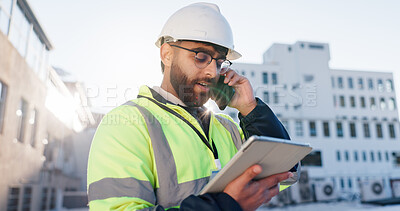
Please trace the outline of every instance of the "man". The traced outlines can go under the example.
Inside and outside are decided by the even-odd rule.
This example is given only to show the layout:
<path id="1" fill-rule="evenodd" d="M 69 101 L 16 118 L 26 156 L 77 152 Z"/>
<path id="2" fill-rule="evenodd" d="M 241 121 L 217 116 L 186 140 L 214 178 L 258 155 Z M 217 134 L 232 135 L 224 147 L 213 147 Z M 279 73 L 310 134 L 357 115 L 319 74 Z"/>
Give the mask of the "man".
<path id="1" fill-rule="evenodd" d="M 226 164 L 236 152 L 241 143 L 251 135 L 264 135 L 290 139 L 282 125 L 266 104 L 254 97 L 250 81 L 229 68 L 231 60 L 239 58 L 240 54 L 234 50 L 231 28 L 216 5 L 207 3 L 196 3 L 183 8 L 172 15 L 165 25 L 156 44 L 160 49 L 160 55 L 164 77 L 161 86 L 150 88 L 146 86 L 140 88 L 138 98 L 116 108 L 106 115 L 99 126 L 92 143 L 89 159 L 88 174 L 88 183 L 89 205 L 92 210 L 175 210 L 254 210 L 279 193 L 279 183 L 294 176 L 290 171 L 275 175 L 256 181 L 251 180 L 263 170 L 259 165 L 254 165 L 233 181 L 220 193 L 212 193 L 196 196 L 208 181 L 212 171 L 218 170 Z M 240 128 L 227 116 L 213 114 L 202 106 L 209 99 L 213 88 L 221 75 L 225 76 L 224 82 L 236 90 L 228 106 L 239 109 Z"/>

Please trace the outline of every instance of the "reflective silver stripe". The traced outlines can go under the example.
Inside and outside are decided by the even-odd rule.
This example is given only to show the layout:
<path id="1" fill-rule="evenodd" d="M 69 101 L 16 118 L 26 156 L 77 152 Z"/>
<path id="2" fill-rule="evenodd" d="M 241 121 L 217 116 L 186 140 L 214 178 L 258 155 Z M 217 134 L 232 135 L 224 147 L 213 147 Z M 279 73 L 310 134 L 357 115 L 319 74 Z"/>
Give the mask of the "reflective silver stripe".
<path id="1" fill-rule="evenodd" d="M 93 200 L 98 200 L 105 199 L 113 197 L 133 197 L 140 198 L 154 204 L 156 201 L 152 185 L 149 181 L 144 181 L 133 178 L 104 178 L 100 180 L 90 184 L 89 186 L 88 197 L 89 202 Z"/>
<path id="2" fill-rule="evenodd" d="M 215 115 L 215 116 L 220 123 L 224 126 L 226 130 L 230 132 L 232 139 L 238 151 L 243 143 L 243 139 L 242 141 L 240 133 L 237 127 L 233 122 L 226 118 L 218 115 Z"/>
<path id="3" fill-rule="evenodd" d="M 206 185 L 209 180 L 209 177 L 199 179 L 179 184 L 178 183 L 176 166 L 172 152 L 168 142 L 163 132 L 160 122 L 145 108 L 133 102 L 129 101 L 123 105 L 128 105 L 136 107 L 142 115 L 146 123 L 153 148 L 157 171 L 158 173 L 159 188 L 156 189 L 156 203 L 166 208 L 180 205 L 181 201 L 190 195 L 199 193 L 202 188 Z"/>

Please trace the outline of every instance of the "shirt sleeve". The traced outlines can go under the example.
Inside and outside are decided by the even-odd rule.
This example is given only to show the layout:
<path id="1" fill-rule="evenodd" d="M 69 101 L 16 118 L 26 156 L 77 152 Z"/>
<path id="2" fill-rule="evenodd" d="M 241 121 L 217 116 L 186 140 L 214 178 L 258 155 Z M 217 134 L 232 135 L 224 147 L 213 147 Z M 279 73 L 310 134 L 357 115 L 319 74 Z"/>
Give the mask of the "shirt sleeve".
<path id="1" fill-rule="evenodd" d="M 257 98 L 257 105 L 248 115 L 244 116 L 239 113 L 240 125 L 244 133 L 246 139 L 253 135 L 257 135 L 262 136 L 260 135 L 290 140 L 289 135 L 284 127 L 273 112 L 268 105 L 264 103 L 261 99 Z"/>

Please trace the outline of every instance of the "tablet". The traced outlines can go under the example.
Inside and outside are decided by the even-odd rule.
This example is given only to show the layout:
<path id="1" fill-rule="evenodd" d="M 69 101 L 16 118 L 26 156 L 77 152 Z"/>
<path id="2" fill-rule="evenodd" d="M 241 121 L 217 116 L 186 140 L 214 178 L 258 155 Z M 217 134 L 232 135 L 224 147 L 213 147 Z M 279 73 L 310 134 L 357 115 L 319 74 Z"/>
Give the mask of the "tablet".
<path id="1" fill-rule="evenodd" d="M 303 158 L 313 150 L 308 143 L 302 143 L 281 139 L 263 136 L 252 136 L 243 144 L 239 150 L 227 164 L 211 180 L 201 191 L 200 194 L 219 192 L 222 192 L 225 188 L 227 184 L 239 176 L 248 168 L 255 164 L 259 164 L 263 170 L 260 174 L 255 177 L 255 179 L 259 179 L 267 177 L 271 175 L 288 171 L 296 165 Z"/>

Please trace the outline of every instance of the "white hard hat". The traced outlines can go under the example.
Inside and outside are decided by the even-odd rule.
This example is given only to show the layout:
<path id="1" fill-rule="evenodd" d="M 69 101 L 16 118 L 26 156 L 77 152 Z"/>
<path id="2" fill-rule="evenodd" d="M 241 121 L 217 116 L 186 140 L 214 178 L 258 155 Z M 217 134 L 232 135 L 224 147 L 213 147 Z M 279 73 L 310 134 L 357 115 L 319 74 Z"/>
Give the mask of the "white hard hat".
<path id="1" fill-rule="evenodd" d="M 240 58 L 241 54 L 234 50 L 233 35 L 229 24 L 225 18 L 221 13 L 217 5 L 210 3 L 194 3 L 183 8 L 174 13 L 166 22 L 155 44 L 158 48 L 165 42 L 171 42 L 181 40 L 188 40 L 208 42 L 224 47 L 228 49 L 227 60 L 234 60 Z"/>

